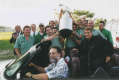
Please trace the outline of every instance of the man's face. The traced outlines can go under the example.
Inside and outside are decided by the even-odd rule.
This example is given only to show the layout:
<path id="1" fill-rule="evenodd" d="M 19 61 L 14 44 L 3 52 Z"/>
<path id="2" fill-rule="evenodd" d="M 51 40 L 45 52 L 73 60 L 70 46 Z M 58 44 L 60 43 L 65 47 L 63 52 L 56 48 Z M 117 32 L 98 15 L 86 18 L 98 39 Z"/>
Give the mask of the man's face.
<path id="1" fill-rule="evenodd" d="M 39 27 L 40 31 L 44 31 L 45 26 L 44 25 L 40 25 Z"/>
<path id="2" fill-rule="evenodd" d="M 55 63 L 59 60 L 60 56 L 60 54 L 58 54 L 57 49 L 53 48 L 51 48 L 49 52 L 50 61 L 51 63 Z"/>
<path id="3" fill-rule="evenodd" d="M 76 31 L 77 27 L 76 29 L 76 25 L 73 25 L 73 31 Z"/>
<path id="4" fill-rule="evenodd" d="M 53 29 L 53 30 L 54 35 L 57 31 L 57 29 Z"/>
<path id="5" fill-rule="evenodd" d="M 55 25 L 59 23 L 57 22 L 59 21 L 55 20 Z"/>
<path id="6" fill-rule="evenodd" d="M 89 38 L 90 40 L 92 36 L 92 32 L 89 30 L 85 30 L 84 32 L 85 38 L 89 40 Z"/>
<path id="7" fill-rule="evenodd" d="M 65 56 L 65 51 L 63 49 L 62 54 L 63 59 Z"/>
<path id="8" fill-rule="evenodd" d="M 31 28 L 34 33 L 36 30 L 36 25 L 33 24 L 32 26 L 31 24 Z"/>
<path id="9" fill-rule="evenodd" d="M 31 31 L 31 29 L 29 28 L 25 28 L 24 33 L 25 36 L 29 36 Z"/>
<path id="10" fill-rule="evenodd" d="M 88 26 L 93 29 L 94 25 L 94 23 L 91 19 L 88 23 Z"/>
<path id="11" fill-rule="evenodd" d="M 99 23 L 99 28 L 101 32 L 104 28 L 105 27 L 103 23 Z"/>
<path id="12" fill-rule="evenodd" d="M 85 19 L 82 19 L 82 24 L 84 27 L 84 23 Z"/>
<path id="13" fill-rule="evenodd" d="M 47 29 L 46 27 L 46 32 L 48 35 L 52 35 L 52 30 L 49 26 Z"/>
<path id="14" fill-rule="evenodd" d="M 19 33 L 21 30 L 22 29 L 18 26 L 16 26 L 15 29 L 16 33 Z"/>
<path id="15" fill-rule="evenodd" d="M 53 23 L 55 22 L 50 22 L 50 24 L 49 25 L 53 28 L 55 24 Z"/>
<path id="16" fill-rule="evenodd" d="M 80 25 L 82 25 L 82 22 L 80 21 L 76 22 Z"/>
<path id="17" fill-rule="evenodd" d="M 86 22 L 84 22 L 84 27 L 88 27 L 88 23 Z"/>

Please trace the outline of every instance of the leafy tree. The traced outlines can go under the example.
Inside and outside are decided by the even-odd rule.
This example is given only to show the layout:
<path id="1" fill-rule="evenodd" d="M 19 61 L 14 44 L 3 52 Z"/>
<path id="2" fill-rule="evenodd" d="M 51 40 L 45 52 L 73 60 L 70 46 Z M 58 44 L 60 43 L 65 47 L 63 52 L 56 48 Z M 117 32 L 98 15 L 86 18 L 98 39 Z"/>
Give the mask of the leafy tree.
<path id="1" fill-rule="evenodd" d="M 74 12 L 73 10 L 72 15 L 73 17 L 76 21 L 82 18 L 79 17 L 84 16 L 86 17 L 84 18 L 90 18 L 91 19 L 95 14 L 95 13 L 90 11 L 84 10 L 77 10 L 79 9 L 75 10 L 74 8 Z M 56 14 L 59 18 L 59 13 L 55 13 Z"/>
<path id="2" fill-rule="evenodd" d="M 77 18 L 80 19 L 80 16 L 85 15 L 85 18 L 90 18 L 91 19 L 95 14 L 95 13 L 90 11 L 84 10 L 77 10 L 79 9 L 75 10 L 75 8 L 72 14 L 74 15 L 72 15 L 76 21 Z"/>
<path id="3" fill-rule="evenodd" d="M 97 28 L 99 24 L 100 21 L 104 21 L 105 25 L 107 21 L 108 20 L 101 18 L 99 19 L 97 18 L 94 19 L 95 22 L 94 27 Z"/>

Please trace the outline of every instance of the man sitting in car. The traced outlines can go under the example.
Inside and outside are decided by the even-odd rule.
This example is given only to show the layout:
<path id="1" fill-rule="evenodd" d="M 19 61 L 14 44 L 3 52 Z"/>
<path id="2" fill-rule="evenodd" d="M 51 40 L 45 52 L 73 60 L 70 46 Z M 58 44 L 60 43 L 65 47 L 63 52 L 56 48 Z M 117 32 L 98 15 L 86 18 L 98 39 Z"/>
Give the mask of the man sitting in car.
<path id="1" fill-rule="evenodd" d="M 85 39 L 84 40 L 81 44 L 81 47 L 78 54 L 77 53 L 77 57 L 76 57 L 72 60 L 72 64 L 76 59 L 76 63 L 80 59 L 80 71 L 78 72 L 83 72 L 79 75 L 86 76 L 94 73 L 98 67 L 102 67 L 105 71 L 106 69 L 106 63 L 110 60 L 105 58 L 108 56 L 109 56 L 111 57 L 114 52 L 113 51 L 113 46 L 111 42 L 105 39 L 100 36 L 93 36 L 92 29 L 90 27 L 86 27 L 84 30 Z M 108 49 L 108 51 L 106 50 L 105 49 L 105 45 Z M 73 78 L 75 75 L 76 74 L 72 74 Z M 74 67 L 72 70 L 76 70 Z M 77 59 L 78 57 L 79 59 Z"/>
<path id="2" fill-rule="evenodd" d="M 60 48 L 57 46 L 54 46 L 50 47 L 49 51 L 49 55 L 51 64 L 48 66 L 44 68 L 36 65 L 34 63 L 30 63 L 29 66 L 33 66 L 35 68 L 40 72 L 42 73 L 34 75 L 30 72 L 26 73 L 26 76 L 29 77 L 36 79 L 43 79 L 47 80 L 45 79 L 58 78 L 68 78 L 69 76 L 69 70 L 67 65 L 65 61 L 64 62 L 64 58 L 61 58 L 62 53 Z"/>

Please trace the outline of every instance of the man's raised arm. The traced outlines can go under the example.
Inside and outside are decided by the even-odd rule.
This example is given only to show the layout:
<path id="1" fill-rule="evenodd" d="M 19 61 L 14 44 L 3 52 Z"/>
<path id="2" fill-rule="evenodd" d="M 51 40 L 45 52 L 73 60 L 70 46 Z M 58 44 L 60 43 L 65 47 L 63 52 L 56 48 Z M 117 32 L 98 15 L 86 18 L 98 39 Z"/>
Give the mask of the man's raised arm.
<path id="1" fill-rule="evenodd" d="M 57 33 L 46 38 L 46 41 L 50 41 L 51 40 L 57 36 L 59 36 L 60 33 L 58 31 Z"/>

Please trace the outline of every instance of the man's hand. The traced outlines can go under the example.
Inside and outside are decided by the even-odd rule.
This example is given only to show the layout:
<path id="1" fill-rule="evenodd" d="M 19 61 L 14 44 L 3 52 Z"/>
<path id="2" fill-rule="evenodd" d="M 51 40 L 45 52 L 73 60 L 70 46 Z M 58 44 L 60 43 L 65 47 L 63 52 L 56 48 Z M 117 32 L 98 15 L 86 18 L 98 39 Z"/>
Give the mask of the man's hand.
<path id="1" fill-rule="evenodd" d="M 119 48 L 118 47 L 114 47 L 115 50 L 118 50 Z"/>
<path id="2" fill-rule="evenodd" d="M 44 42 L 44 39 L 42 39 L 41 42 Z"/>
<path id="3" fill-rule="evenodd" d="M 63 36 L 59 36 L 60 40 L 62 37 Z"/>
<path id="4" fill-rule="evenodd" d="M 70 35 L 69 38 L 73 40 L 76 38 L 72 35 Z"/>
<path id="5" fill-rule="evenodd" d="M 30 79 L 32 75 L 31 72 L 28 72 L 28 74 L 27 72 L 25 76 L 29 77 Z"/>
<path id="6" fill-rule="evenodd" d="M 60 35 L 60 32 L 56 32 L 55 35 L 58 36 Z"/>
<path id="7" fill-rule="evenodd" d="M 13 39 L 17 39 L 18 36 L 13 34 Z"/>
<path id="8" fill-rule="evenodd" d="M 72 35 L 76 35 L 75 36 L 77 35 L 75 31 L 74 32 L 73 30 Z"/>
<path id="9" fill-rule="evenodd" d="M 78 53 L 78 49 L 75 48 L 71 49 L 77 51 L 76 55 Z"/>
<path id="10" fill-rule="evenodd" d="M 111 57 L 107 56 L 106 59 L 106 64 L 110 59 Z"/>
<path id="11" fill-rule="evenodd" d="M 19 54 L 18 57 L 21 57 L 23 55 Z"/>
<path id="12" fill-rule="evenodd" d="M 30 66 L 34 66 L 35 64 L 31 62 L 29 65 Z"/>

